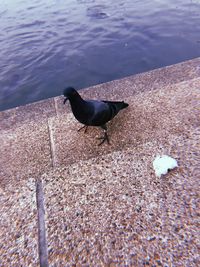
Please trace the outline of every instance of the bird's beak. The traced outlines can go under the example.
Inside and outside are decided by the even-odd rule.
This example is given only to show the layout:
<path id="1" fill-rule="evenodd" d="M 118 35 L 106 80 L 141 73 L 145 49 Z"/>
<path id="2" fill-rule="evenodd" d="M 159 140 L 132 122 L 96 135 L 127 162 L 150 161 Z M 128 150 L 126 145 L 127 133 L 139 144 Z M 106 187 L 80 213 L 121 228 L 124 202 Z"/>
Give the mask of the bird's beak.
<path id="1" fill-rule="evenodd" d="M 63 104 L 65 104 L 68 99 L 67 96 L 64 100 Z"/>

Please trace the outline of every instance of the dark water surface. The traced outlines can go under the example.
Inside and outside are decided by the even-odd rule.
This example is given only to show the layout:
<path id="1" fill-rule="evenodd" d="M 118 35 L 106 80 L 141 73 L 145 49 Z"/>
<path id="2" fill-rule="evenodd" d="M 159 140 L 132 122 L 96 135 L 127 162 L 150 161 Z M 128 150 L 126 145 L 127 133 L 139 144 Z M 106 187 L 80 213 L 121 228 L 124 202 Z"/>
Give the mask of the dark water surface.
<path id="1" fill-rule="evenodd" d="M 72 85 L 78 89 L 156 68 L 200 56 L 200 0 L 79 0 L 0 0 L 0 110 L 6 109 L 38 100 L 62 94 L 62 90 L 65 86 Z"/>

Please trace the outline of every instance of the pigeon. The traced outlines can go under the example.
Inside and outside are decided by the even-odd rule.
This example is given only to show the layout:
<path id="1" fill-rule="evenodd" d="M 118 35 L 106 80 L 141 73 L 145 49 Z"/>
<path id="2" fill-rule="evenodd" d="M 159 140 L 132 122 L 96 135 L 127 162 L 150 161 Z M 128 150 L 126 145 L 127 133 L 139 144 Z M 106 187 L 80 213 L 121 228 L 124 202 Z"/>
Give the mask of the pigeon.
<path id="1" fill-rule="evenodd" d="M 125 108 L 129 106 L 128 104 L 122 101 L 121 102 L 113 101 L 107 101 L 101 100 L 103 101 L 93 100 L 84 100 L 79 94 L 73 87 L 68 87 L 64 89 L 63 94 L 65 98 L 64 101 L 64 105 L 68 99 L 69 100 L 73 114 L 78 121 L 82 124 L 85 125 L 78 130 L 79 131 L 84 128 L 85 128 L 85 132 L 87 131 L 87 127 L 90 126 L 96 126 L 101 127 L 104 131 L 104 135 L 105 136 L 97 138 L 101 140 L 99 144 L 99 146 L 103 144 L 106 140 L 109 145 L 109 140 L 107 132 L 107 128 L 106 123 L 113 119 L 118 113 L 120 110 Z"/>

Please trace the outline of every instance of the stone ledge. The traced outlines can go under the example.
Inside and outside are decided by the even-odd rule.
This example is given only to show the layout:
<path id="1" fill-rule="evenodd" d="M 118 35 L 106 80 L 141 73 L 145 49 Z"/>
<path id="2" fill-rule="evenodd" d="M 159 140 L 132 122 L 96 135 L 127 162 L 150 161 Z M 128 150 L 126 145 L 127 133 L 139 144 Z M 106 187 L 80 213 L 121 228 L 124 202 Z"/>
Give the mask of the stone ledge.
<path id="1" fill-rule="evenodd" d="M 165 87 L 169 85 L 193 79 L 200 77 L 200 57 L 180 63 L 146 72 L 130 76 L 117 80 L 112 81 L 94 86 L 88 88 L 80 91 L 83 97 L 90 99 L 104 99 L 117 100 L 131 96 L 132 96 L 138 93 L 149 91 L 159 88 Z M 59 97 L 55 97 L 55 100 L 57 113 L 58 115 L 71 111 L 63 105 L 63 97 L 61 96 Z"/>
<path id="2" fill-rule="evenodd" d="M 8 130 L 27 123 L 27 124 L 31 122 L 38 122 L 46 120 L 50 117 L 55 116 L 56 116 L 55 103 L 54 97 L 50 99 L 48 99 L 41 101 L 40 101 L 23 106 L 21 106 L 11 109 L 0 112 L 0 130 Z"/>
<path id="3" fill-rule="evenodd" d="M 199 79 L 189 80 L 178 84 L 170 85 L 152 91 L 142 92 L 123 100 L 129 103 L 129 107 L 120 112 L 108 125 L 108 134 L 110 138 L 110 145 L 105 144 L 99 147 L 97 137 L 101 136 L 102 130 L 96 127 L 89 127 L 86 135 L 84 131 L 76 132 L 81 125 L 76 121 L 72 114 L 64 114 L 57 117 L 53 117 L 49 119 L 50 128 L 54 150 L 54 167 L 66 166 L 82 159 L 86 159 L 109 153 L 115 150 L 121 150 L 131 144 L 136 145 L 147 142 L 153 139 L 159 140 L 169 134 L 187 134 L 191 127 L 196 127 L 199 125 L 200 107 L 199 97 L 200 93 L 200 77 Z"/>
<path id="4" fill-rule="evenodd" d="M 81 91 L 84 97 L 96 99 L 112 99 L 114 100 L 122 98 L 126 98 L 135 94 L 139 92 L 147 91 L 172 84 L 181 82 L 196 78 L 200 76 L 200 58 L 197 58 L 162 68 L 157 69 L 147 72 L 123 78 L 119 80 L 115 80 L 110 82 L 90 87 Z M 0 129 L 8 129 L 20 124 L 32 121 L 38 121 L 42 119 L 62 114 L 71 111 L 63 105 L 63 97 L 56 97 L 23 106 L 18 107 L 13 109 L 7 110 L 0 112 Z"/>
<path id="5" fill-rule="evenodd" d="M 199 107 L 200 84 L 200 79 L 190 80 L 151 91 L 143 92 L 137 94 L 132 97 L 125 99 L 129 104 L 128 108 L 120 112 L 108 125 L 108 131 L 111 145 L 105 144 L 98 148 L 98 140 L 95 138 L 101 136 L 101 130 L 96 127 L 89 127 L 87 133 L 76 131 L 80 126 L 71 113 L 52 117 L 43 120 L 16 125 L 12 129 L 0 131 L 1 142 L 0 151 L 2 156 L 0 159 L 1 170 L 0 168 L 1 177 L 0 184 L 2 185 L 15 180 L 18 175 L 26 173 L 28 175 L 40 175 L 49 169 L 60 166 L 66 166 L 82 159 L 88 159 L 100 155 L 109 153 L 115 150 L 121 150 L 131 144 L 137 145 L 155 139 L 159 140 L 169 133 L 180 134 L 187 134 L 190 128 L 199 126 L 200 106 Z"/>

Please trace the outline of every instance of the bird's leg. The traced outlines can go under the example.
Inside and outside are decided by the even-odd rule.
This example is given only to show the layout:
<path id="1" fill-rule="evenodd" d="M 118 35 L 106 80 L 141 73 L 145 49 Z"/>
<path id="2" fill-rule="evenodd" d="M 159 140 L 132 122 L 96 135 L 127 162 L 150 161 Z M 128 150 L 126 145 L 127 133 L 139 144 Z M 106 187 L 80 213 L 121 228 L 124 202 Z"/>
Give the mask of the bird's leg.
<path id="1" fill-rule="evenodd" d="M 82 126 L 79 130 L 78 128 L 78 132 L 85 128 L 84 133 L 88 132 L 87 131 L 88 126 L 86 125 Z"/>
<path id="2" fill-rule="evenodd" d="M 106 140 L 109 145 L 109 140 L 107 132 L 107 127 L 108 126 L 104 125 L 100 127 L 104 130 L 104 136 L 102 137 L 97 138 L 101 140 L 102 138 L 102 140 L 98 145 L 98 146 L 102 145 Z"/>

